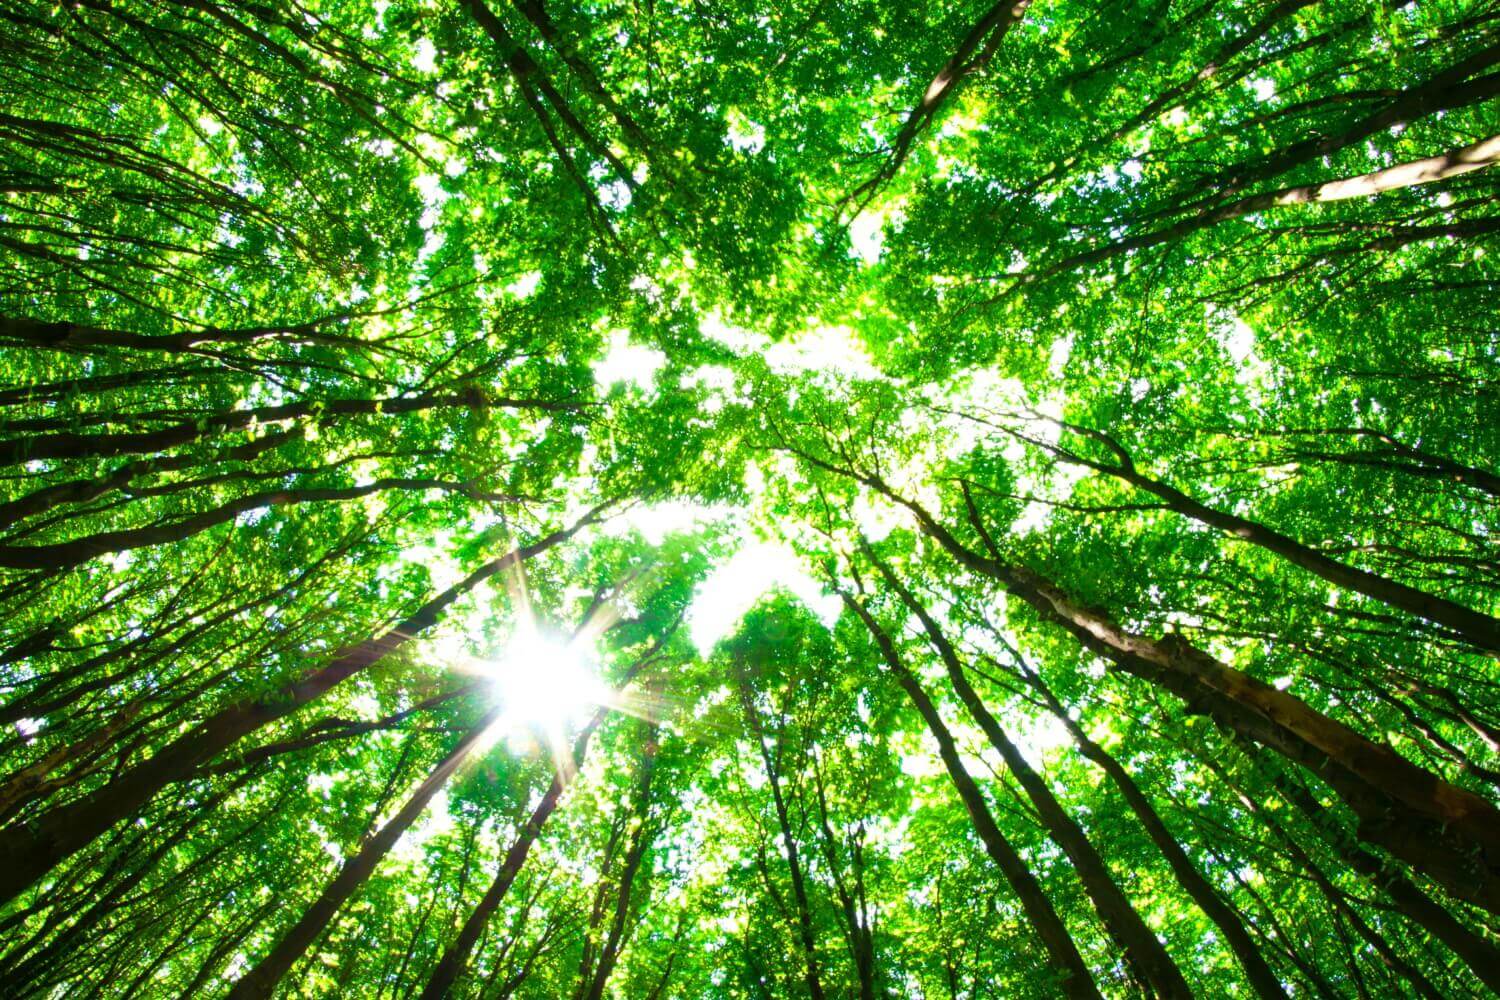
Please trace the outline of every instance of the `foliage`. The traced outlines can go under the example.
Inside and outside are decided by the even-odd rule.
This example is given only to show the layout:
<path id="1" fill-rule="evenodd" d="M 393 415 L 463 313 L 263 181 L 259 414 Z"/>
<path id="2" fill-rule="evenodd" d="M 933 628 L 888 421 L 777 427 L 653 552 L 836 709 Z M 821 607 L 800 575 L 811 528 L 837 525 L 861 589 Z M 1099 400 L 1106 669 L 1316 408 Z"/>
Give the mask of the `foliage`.
<path id="1" fill-rule="evenodd" d="M 1500 992 L 1500 341 L 1496 335 L 1497 8 L 1486 0 L 891 4 L 860 0 L 566 3 L 561 0 L 304 0 L 290 3 L 0 2 L 0 980 L 4 997 L 397 996 L 504 998 L 1466 997 Z M 757 592 L 745 558 L 780 551 L 801 570 Z M 747 606 L 716 636 L 706 623 L 723 592 Z"/>

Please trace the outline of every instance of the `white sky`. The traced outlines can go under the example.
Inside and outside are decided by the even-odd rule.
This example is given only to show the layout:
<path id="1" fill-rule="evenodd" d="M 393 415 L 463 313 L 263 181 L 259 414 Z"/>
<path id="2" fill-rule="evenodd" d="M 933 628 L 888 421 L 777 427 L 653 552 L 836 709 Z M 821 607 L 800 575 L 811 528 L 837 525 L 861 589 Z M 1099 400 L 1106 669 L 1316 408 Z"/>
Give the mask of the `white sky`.
<path id="1" fill-rule="evenodd" d="M 652 390 L 656 374 L 666 363 L 667 359 L 664 353 L 654 348 L 632 343 L 624 330 L 616 330 L 611 332 L 607 352 L 593 367 L 596 383 L 604 389 L 621 382 L 626 382 L 645 392 Z"/>
<path id="2" fill-rule="evenodd" d="M 836 596 L 826 594 L 791 548 L 785 544 L 749 538 L 700 584 L 686 616 L 692 642 L 705 656 L 717 642 L 729 635 L 759 599 L 780 586 L 794 595 L 830 626 L 839 613 L 840 603 Z M 667 534 L 730 515 L 730 509 L 705 507 L 683 501 L 672 501 L 633 509 L 608 522 L 614 530 L 637 530 L 649 544 L 659 545 Z"/>
<path id="3" fill-rule="evenodd" d="M 757 541 L 747 544 L 709 575 L 696 594 L 687 616 L 691 637 L 700 652 L 706 654 L 719 641 L 727 636 L 761 597 L 779 586 L 788 590 L 828 624 L 838 615 L 839 601 L 835 596 L 825 594 L 790 548 L 780 543 Z"/>

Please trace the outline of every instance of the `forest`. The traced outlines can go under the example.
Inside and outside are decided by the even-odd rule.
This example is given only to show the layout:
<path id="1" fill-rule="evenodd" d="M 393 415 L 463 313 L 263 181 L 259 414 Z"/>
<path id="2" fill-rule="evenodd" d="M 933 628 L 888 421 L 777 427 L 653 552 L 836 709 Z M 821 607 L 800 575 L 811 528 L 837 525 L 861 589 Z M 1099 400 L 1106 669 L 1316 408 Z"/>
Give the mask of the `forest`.
<path id="1" fill-rule="evenodd" d="M 111 0 L 0 0 L 0 999 L 325 998 L 508 1000 L 1468 999 L 1500 994 L 1500 169 L 1500 0 Z"/>

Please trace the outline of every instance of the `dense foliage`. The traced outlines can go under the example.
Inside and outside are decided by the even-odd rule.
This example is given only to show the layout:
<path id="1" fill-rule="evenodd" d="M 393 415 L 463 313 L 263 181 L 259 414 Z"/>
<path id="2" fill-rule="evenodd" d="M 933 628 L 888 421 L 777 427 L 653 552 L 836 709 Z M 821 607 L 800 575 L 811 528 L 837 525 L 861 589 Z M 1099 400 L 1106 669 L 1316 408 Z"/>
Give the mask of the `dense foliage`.
<path id="1" fill-rule="evenodd" d="M 1014 0 L 963 2 L 664 0 L 0 0 L 0 996 L 13 997 L 931 998 L 1484 996 L 1500 990 L 1500 170 L 1500 6 L 1490 0 Z M 741 601 L 716 635 L 706 606 Z"/>

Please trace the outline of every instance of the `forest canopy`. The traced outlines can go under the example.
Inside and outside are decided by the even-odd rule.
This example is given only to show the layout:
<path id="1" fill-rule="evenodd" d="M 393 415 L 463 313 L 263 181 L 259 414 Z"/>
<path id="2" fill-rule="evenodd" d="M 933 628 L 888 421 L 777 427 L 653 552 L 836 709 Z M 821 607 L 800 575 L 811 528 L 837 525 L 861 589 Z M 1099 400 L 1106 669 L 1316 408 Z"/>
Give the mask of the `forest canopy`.
<path id="1" fill-rule="evenodd" d="M 1500 8 L 1494 0 L 958 0 L 935 4 L 869 0 L 0 0 L 0 998 L 797 998 L 1462 998 L 1500 995 L 1500 171 Z"/>

